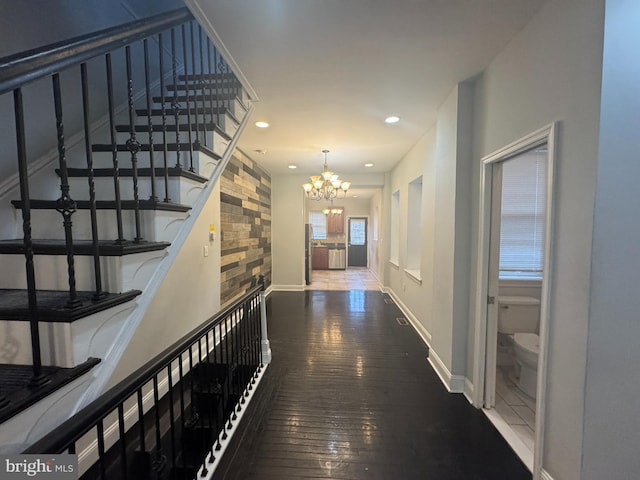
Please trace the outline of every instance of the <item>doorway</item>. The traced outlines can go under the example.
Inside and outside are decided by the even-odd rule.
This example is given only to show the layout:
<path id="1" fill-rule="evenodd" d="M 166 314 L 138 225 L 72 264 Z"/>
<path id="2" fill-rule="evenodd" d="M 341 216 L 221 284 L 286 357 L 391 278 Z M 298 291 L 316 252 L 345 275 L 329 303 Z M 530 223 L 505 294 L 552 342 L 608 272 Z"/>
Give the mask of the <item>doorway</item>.
<path id="1" fill-rule="evenodd" d="M 367 253 L 368 249 L 367 228 L 368 219 L 365 217 L 349 217 L 348 222 L 348 250 L 347 254 L 348 260 L 348 267 L 367 267 L 368 263 Z"/>
<path id="2" fill-rule="evenodd" d="M 475 315 L 476 323 L 474 365 L 474 405 L 483 410 L 537 478 L 542 466 L 542 446 L 546 392 L 546 376 L 548 333 L 548 305 L 550 286 L 553 194 L 554 151 L 556 124 L 551 124 L 482 159 L 481 186 L 476 303 Z M 530 408 L 536 418 L 531 420 L 534 432 L 529 442 L 514 424 L 500 414 L 497 407 L 503 399 L 496 399 L 496 388 L 505 389 L 505 381 L 499 386 L 497 380 L 510 380 L 500 377 L 512 368 L 519 374 L 517 360 L 511 368 L 506 362 L 504 371 L 499 370 L 499 353 L 506 353 L 516 359 L 514 340 L 515 334 L 498 333 L 498 319 L 500 307 L 506 306 L 499 296 L 504 295 L 507 282 L 513 287 L 530 288 L 537 281 L 538 286 L 539 309 L 537 370 L 532 373 L 535 399 L 521 395 L 522 405 Z M 523 219 L 509 220 L 508 215 L 516 216 L 536 210 L 530 203 L 540 200 L 529 200 L 521 205 L 503 204 L 504 199 L 510 198 L 503 183 L 509 176 L 504 171 L 514 171 L 514 165 L 525 164 L 523 178 L 536 169 L 525 163 L 531 158 L 544 165 L 544 173 L 536 180 L 542 183 L 544 195 L 542 207 L 538 207 L 538 228 L 537 247 L 540 253 L 538 259 L 531 253 L 531 263 L 537 263 L 536 268 L 524 266 L 513 268 L 513 260 L 522 248 L 522 241 L 516 238 L 512 245 L 505 241 L 505 230 L 521 230 Z M 518 188 L 511 177 L 509 188 Z M 518 380 L 511 379 L 517 394 Z M 500 347 L 511 348 L 500 352 Z"/>

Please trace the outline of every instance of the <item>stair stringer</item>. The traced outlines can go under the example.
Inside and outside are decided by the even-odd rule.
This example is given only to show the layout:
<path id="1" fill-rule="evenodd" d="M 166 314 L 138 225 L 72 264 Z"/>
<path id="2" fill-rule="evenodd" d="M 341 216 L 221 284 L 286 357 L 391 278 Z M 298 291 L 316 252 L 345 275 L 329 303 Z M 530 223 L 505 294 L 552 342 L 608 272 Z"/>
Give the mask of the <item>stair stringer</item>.
<path id="1" fill-rule="evenodd" d="M 170 246 L 166 251 L 167 255 L 157 264 L 156 271 L 147 284 L 142 294 L 137 297 L 130 315 L 120 322 L 110 344 L 101 346 L 101 362 L 89 372 L 1 424 L 3 435 L 10 432 L 12 443 L 4 446 L 0 445 L 0 453 L 17 453 L 36 441 L 97 398 L 104 392 L 128 345 L 145 315 L 152 305 L 160 287 L 165 279 L 215 188 L 234 151 L 238 141 L 251 115 L 254 106 L 250 104 L 234 136 L 211 174 L 209 180 L 201 192 Z M 101 341 L 108 340 L 102 336 Z"/>
<path id="2" fill-rule="evenodd" d="M 167 250 L 167 254 L 161 261 L 156 271 L 143 292 L 137 299 L 137 306 L 118 333 L 100 364 L 90 372 L 92 379 L 89 385 L 78 400 L 70 414 L 73 415 L 97 398 L 105 389 L 132 338 L 145 315 L 151 306 L 163 282 L 167 276 L 179 253 L 186 242 L 193 227 L 214 190 L 223 172 L 230 160 L 239 139 L 251 115 L 253 105 L 249 105 L 247 112 L 243 118 L 237 131 L 214 170 L 208 182 L 193 206 L 188 217 L 183 223 L 177 235 Z"/>

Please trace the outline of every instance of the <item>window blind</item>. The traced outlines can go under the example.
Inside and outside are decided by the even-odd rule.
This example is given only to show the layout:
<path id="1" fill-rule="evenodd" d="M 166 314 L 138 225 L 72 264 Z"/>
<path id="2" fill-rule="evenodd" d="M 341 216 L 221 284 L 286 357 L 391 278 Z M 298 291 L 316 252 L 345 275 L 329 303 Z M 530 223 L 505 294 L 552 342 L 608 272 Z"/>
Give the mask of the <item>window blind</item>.
<path id="1" fill-rule="evenodd" d="M 544 238 L 545 216 L 547 148 L 544 146 L 524 153 L 503 163 L 501 220 L 500 243 L 500 277 L 528 277 L 541 278 L 544 260 Z"/>
<path id="2" fill-rule="evenodd" d="M 309 222 L 312 226 L 313 230 L 313 239 L 326 239 L 327 231 L 327 225 L 326 216 L 320 211 L 311 211 L 309 214 Z"/>

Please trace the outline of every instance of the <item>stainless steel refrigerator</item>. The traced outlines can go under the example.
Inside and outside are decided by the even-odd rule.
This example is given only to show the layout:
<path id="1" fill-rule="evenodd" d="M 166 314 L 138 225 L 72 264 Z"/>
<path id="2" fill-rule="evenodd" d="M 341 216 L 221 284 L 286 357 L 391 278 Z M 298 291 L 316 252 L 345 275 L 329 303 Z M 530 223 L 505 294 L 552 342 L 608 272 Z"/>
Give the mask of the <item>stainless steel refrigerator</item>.
<path id="1" fill-rule="evenodd" d="M 311 224 L 305 224 L 305 279 L 306 285 L 310 285 L 312 280 L 312 267 L 313 245 L 313 229 Z"/>

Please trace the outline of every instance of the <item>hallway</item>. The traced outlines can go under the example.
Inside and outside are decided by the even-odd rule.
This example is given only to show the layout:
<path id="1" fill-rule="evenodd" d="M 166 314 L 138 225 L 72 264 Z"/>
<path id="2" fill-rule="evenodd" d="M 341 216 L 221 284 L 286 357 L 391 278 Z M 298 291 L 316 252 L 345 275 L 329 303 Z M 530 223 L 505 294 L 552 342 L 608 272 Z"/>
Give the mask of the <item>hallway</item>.
<path id="1" fill-rule="evenodd" d="M 349 267 L 348 269 L 342 270 L 313 270 L 311 285 L 306 286 L 305 290 L 373 290 L 380 291 L 380 286 L 379 281 L 369 269 L 365 267 Z"/>
<path id="2" fill-rule="evenodd" d="M 345 291 L 273 292 L 268 299 L 268 325 L 273 359 L 214 477 L 218 479 L 288 479 L 311 478 L 349 479 L 410 479 L 458 480 L 530 479 L 531 475 L 482 413 L 470 405 L 463 395 L 447 393 L 426 359 L 428 350 L 411 326 L 396 320 L 403 315 L 388 296 L 378 291 Z"/>

